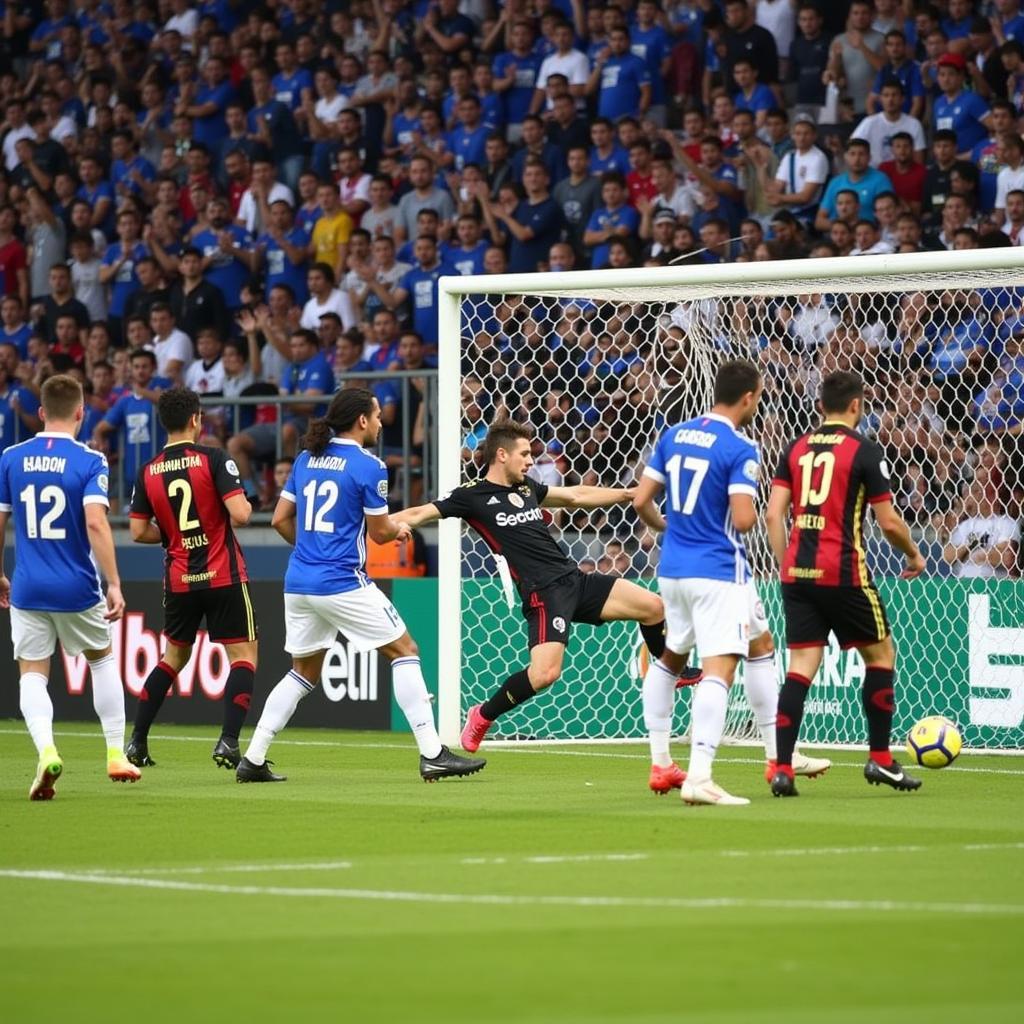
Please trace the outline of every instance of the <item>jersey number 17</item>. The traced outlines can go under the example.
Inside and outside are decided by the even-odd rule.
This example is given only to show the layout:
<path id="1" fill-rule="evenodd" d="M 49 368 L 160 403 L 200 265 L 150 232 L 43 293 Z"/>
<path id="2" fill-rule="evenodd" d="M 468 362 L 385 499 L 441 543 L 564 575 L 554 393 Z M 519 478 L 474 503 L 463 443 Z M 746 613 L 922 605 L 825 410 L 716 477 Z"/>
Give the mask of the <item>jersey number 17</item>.
<path id="1" fill-rule="evenodd" d="M 709 469 L 709 460 L 690 456 L 684 457 L 678 454 L 671 457 L 666 464 L 670 485 L 670 506 L 673 511 L 685 515 L 691 515 L 695 508 L 702 483 Z M 680 479 L 682 471 L 692 473 L 684 502 L 680 505 L 681 492 Z"/>

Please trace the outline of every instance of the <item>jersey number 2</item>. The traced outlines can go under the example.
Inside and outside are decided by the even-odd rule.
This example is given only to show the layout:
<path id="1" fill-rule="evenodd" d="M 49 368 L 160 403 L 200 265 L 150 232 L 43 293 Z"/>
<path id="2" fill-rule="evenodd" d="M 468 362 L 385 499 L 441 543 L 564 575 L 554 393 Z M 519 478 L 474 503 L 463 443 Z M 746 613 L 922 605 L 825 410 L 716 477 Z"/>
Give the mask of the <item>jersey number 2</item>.
<path id="1" fill-rule="evenodd" d="M 326 518 L 337 502 L 339 493 L 337 484 L 333 481 L 319 481 L 312 480 L 307 483 L 302 492 L 305 502 L 304 529 L 308 532 L 317 532 L 334 533 L 334 524 Z M 313 507 L 316 499 L 320 499 L 321 503 L 318 508 Z"/>
<path id="2" fill-rule="evenodd" d="M 66 508 L 66 499 L 62 490 L 53 484 L 42 487 L 37 498 L 35 485 L 28 485 L 21 493 L 20 497 L 26 508 L 26 531 L 29 539 L 62 540 L 66 539 L 66 531 L 64 527 L 53 526 L 54 521 L 62 515 Z M 50 508 L 39 517 L 40 505 L 50 505 Z"/>
<path id="3" fill-rule="evenodd" d="M 181 495 L 181 501 L 178 512 L 178 518 L 179 530 L 183 533 L 197 528 L 201 525 L 198 519 L 192 518 L 193 498 L 193 492 L 189 482 L 181 478 L 173 480 L 168 486 L 167 491 L 169 499 Z"/>
<path id="4" fill-rule="evenodd" d="M 700 488 L 709 468 L 709 460 L 688 456 L 684 458 L 675 454 L 666 464 L 670 480 L 670 501 L 672 510 L 687 515 L 692 515 L 697 502 Z M 693 473 L 683 504 L 680 507 L 680 469 Z"/>

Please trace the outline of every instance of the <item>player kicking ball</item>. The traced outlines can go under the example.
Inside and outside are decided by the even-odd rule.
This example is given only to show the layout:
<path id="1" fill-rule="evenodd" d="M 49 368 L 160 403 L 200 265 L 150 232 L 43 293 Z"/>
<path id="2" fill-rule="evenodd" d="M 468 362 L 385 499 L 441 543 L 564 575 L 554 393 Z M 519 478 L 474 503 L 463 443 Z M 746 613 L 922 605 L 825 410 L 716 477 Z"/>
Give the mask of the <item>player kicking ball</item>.
<path id="1" fill-rule="evenodd" d="M 863 381 L 855 374 L 841 370 L 823 378 L 819 400 L 825 422 L 789 445 L 776 471 L 766 517 L 769 540 L 779 565 L 790 665 L 779 697 L 777 727 L 778 748 L 777 771 L 770 783 L 774 796 L 797 797 L 791 753 L 799 735 L 805 700 L 832 631 L 843 649 L 857 648 L 866 666 L 862 702 L 868 729 L 869 757 L 863 773 L 868 782 L 902 791 L 914 791 L 922 785 L 891 758 L 890 747 L 893 714 L 895 652 L 883 603 L 868 572 L 863 542 L 865 513 L 869 504 L 886 539 L 904 554 L 907 564 L 902 578 L 916 578 L 927 565 L 892 501 L 888 469 L 881 448 L 857 432 L 863 409 Z M 792 529 L 786 525 L 792 511 Z"/>
<path id="2" fill-rule="evenodd" d="M 36 437 L 6 449 L 0 459 L 0 608 L 10 608 L 13 646 L 20 673 L 20 708 L 40 760 L 28 797 L 34 801 L 52 800 L 64 766 L 53 739 L 53 707 L 47 689 L 50 661 L 59 640 L 67 656 L 85 655 L 90 667 L 94 705 L 106 742 L 108 778 L 117 782 L 136 782 L 142 773 L 125 759 L 123 748 L 125 725 L 124 690 L 111 645 L 109 623 L 121 618 L 125 609 L 108 518 L 108 469 L 105 457 L 75 440 L 84 416 L 83 389 L 70 375 L 50 376 L 41 389 L 41 415 L 45 428 Z M 16 567 L 12 584 L 3 573 L 3 537 L 8 520 L 14 518 Z M 108 583 L 105 600 L 97 573 L 97 565 Z"/>
<path id="3" fill-rule="evenodd" d="M 293 547 L 284 582 L 286 649 L 293 657 L 293 667 L 269 695 L 257 728 L 235 774 L 239 783 L 285 781 L 285 777 L 272 771 L 266 756 L 273 738 L 291 720 L 300 700 L 312 692 L 321 675 L 324 658 L 340 631 L 358 651 L 376 650 L 391 661 L 394 696 L 410 724 L 420 755 L 419 772 L 425 782 L 474 774 L 485 766 L 485 760 L 460 757 L 441 744 L 416 645 L 396 609 L 365 573 L 366 533 L 379 545 L 409 538 L 409 528 L 388 516 L 386 465 L 365 449 L 376 444 L 381 428 L 380 407 L 374 395 L 362 388 L 345 388 L 332 398 L 325 417 L 312 422 L 274 513 L 272 525 Z"/>
<path id="4" fill-rule="evenodd" d="M 252 509 L 244 492 L 236 464 L 220 449 L 199 445 L 202 417 L 199 394 L 181 386 L 161 393 L 156 410 L 169 439 L 162 452 L 141 468 L 131 497 L 130 532 L 135 543 L 163 545 L 166 550 L 164 585 L 164 629 L 167 645 L 160 662 L 150 673 L 141 692 L 127 758 L 138 767 L 156 764 L 150 756 L 147 735 L 175 679 L 190 659 L 198 630 L 204 619 L 210 640 L 224 645 L 230 666 L 223 697 L 223 727 L 211 756 L 216 765 L 234 770 L 240 761 L 239 734 L 251 703 L 257 659 L 257 627 L 248 589 L 246 563 L 232 527 L 248 524 Z"/>
<path id="5" fill-rule="evenodd" d="M 471 708 L 460 741 L 465 751 L 476 752 L 495 719 L 525 703 L 560 677 L 572 622 L 599 626 L 610 621 L 637 621 L 649 650 L 657 658 L 664 646 L 664 612 L 660 597 L 625 579 L 597 573 L 586 574 L 560 549 L 544 520 L 542 508 L 594 509 L 632 501 L 632 489 L 581 486 L 551 488 L 526 476 L 533 463 L 530 451 L 533 428 L 510 421 L 498 421 L 489 428 L 482 449 L 488 472 L 482 479 L 462 485 L 430 503 L 396 513 L 395 520 L 414 528 L 441 518 L 462 518 L 481 536 L 492 552 L 505 558 L 522 599 L 522 612 L 528 624 L 530 664 L 507 678 L 487 701 Z"/>

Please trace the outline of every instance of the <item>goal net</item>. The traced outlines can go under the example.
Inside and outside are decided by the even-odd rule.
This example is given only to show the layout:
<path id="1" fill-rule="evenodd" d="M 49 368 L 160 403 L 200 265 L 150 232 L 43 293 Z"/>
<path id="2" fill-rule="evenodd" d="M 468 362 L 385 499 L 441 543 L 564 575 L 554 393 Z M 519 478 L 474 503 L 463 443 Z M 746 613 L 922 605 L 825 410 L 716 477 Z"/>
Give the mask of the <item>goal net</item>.
<path id="1" fill-rule="evenodd" d="M 1024 599 L 1016 543 L 1024 494 L 1024 252 L 1013 248 L 964 252 L 442 280 L 439 429 L 442 491 L 482 473 L 479 443 L 491 419 L 504 413 L 535 428 L 533 476 L 548 484 L 622 486 L 634 483 L 662 429 L 710 408 L 715 369 L 726 358 L 749 357 L 762 366 L 766 389 L 752 434 L 762 451 L 761 508 L 785 443 L 816 422 L 815 398 L 822 375 L 836 369 L 855 369 L 867 382 L 865 432 L 883 446 L 892 475 L 894 498 L 928 559 L 926 576 L 901 581 L 902 560 L 871 523 L 864 538 L 869 564 L 887 604 L 899 653 L 895 737 L 926 714 L 946 714 L 961 725 L 967 747 L 1024 750 Z M 455 739 L 466 710 L 527 661 L 526 630 L 518 605 L 509 607 L 485 543 L 453 522 L 440 524 L 440 720 L 446 740 Z M 497 721 L 491 735 L 504 740 L 623 740 L 644 737 L 640 683 L 647 658 L 634 625 L 575 626 L 561 681 L 525 706 Z M 551 530 L 583 569 L 614 573 L 656 587 L 659 541 L 626 507 L 596 511 L 551 511 Z M 810 694 L 801 737 L 807 744 L 862 745 L 865 739 L 859 692 L 865 668 L 857 652 L 842 652 L 833 644 Z M 783 619 L 776 575 L 762 525 L 746 538 L 751 562 L 785 671 Z M 728 735 L 738 743 L 757 736 L 740 672 L 730 700 Z M 682 689 L 676 699 L 675 733 L 688 730 L 690 694 Z"/>

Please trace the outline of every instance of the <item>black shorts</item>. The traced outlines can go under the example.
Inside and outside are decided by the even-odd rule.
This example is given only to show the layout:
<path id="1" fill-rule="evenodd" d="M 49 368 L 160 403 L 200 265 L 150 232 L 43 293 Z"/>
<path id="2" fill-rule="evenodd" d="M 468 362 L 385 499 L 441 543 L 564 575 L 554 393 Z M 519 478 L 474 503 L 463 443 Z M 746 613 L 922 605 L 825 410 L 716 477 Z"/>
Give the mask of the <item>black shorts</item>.
<path id="1" fill-rule="evenodd" d="M 617 578 L 599 573 L 585 573 L 577 571 L 560 578 L 542 589 L 524 594 L 522 610 L 528 625 L 530 648 L 548 642 L 567 644 L 570 632 L 569 626 L 572 622 L 602 626 L 601 613 Z"/>
<path id="2" fill-rule="evenodd" d="M 890 630 L 884 605 L 875 587 L 825 586 L 806 583 L 792 583 L 781 586 L 785 618 L 787 646 L 793 648 L 827 646 L 829 631 L 834 632 L 842 649 L 864 646 L 880 642 L 889 636 Z"/>
<path id="3" fill-rule="evenodd" d="M 241 583 L 227 586 L 179 593 L 164 593 L 164 633 L 170 643 L 180 646 L 194 645 L 199 628 L 205 617 L 207 631 L 211 640 L 224 644 L 251 642 L 257 640 L 258 632 L 254 612 L 247 584 Z"/>

